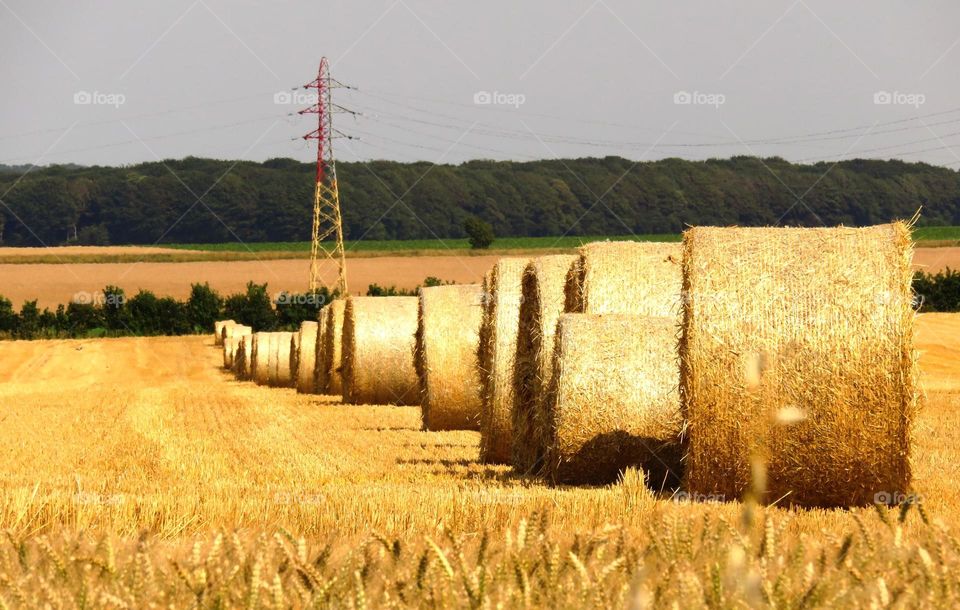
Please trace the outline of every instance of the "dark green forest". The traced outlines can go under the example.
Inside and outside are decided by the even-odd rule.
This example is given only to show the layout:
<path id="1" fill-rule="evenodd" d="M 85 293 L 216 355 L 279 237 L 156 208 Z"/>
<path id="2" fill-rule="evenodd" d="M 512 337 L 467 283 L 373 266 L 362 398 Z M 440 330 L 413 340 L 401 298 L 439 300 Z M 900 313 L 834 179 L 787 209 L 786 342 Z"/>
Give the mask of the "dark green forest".
<path id="1" fill-rule="evenodd" d="M 833 164 L 796 165 L 779 158 L 736 157 L 724 160 L 692 161 L 673 159 L 638 163 L 619 157 L 527 162 L 473 161 L 454 166 L 382 161 L 337 164 L 346 239 L 412 239 L 464 237 L 464 220 L 474 216 L 491 224 L 497 236 L 531 236 L 676 233 L 688 225 L 865 225 L 910 218 L 922 206 L 920 225 L 960 225 L 960 173 L 942 167 L 897 161 L 854 160 Z M 300 241 L 309 239 L 309 215 L 313 194 L 314 165 L 285 158 L 258 163 L 188 158 L 120 167 L 50 166 L 36 169 L 0 166 L 0 193 L 7 191 L 0 209 L 0 242 L 5 245 L 204 243 L 231 241 Z"/>

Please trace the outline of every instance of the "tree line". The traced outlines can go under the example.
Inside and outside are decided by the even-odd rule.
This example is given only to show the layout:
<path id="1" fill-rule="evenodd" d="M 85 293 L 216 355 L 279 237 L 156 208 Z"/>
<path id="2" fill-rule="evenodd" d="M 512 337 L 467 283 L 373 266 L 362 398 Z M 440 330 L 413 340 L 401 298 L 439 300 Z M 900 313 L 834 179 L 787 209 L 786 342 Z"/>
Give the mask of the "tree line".
<path id="1" fill-rule="evenodd" d="M 39 308 L 36 300 L 25 302 L 18 313 L 9 299 L 0 296 L 0 339 L 37 339 L 202 334 L 211 333 L 215 320 L 230 319 L 252 327 L 255 331 L 296 330 L 304 320 L 316 320 L 319 310 L 334 298 L 325 288 L 307 293 L 281 293 L 271 300 L 266 285 L 249 282 L 244 292 L 223 297 L 207 284 L 192 284 L 190 297 L 183 301 L 168 297 L 158 297 L 151 292 L 142 290 L 129 298 L 121 288 L 106 286 L 96 299 L 60 305 L 53 311 Z M 960 311 L 960 271 L 947 271 L 935 274 L 917 273 L 914 278 L 915 304 L 923 312 L 937 311 L 950 312 Z M 370 284 L 366 296 L 382 296 L 415 295 L 417 290 L 406 290 Z M 449 283 L 434 277 L 427 277 L 423 286 L 435 286 Z"/>
<path id="2" fill-rule="evenodd" d="M 379 161 L 337 164 L 346 239 L 461 238 L 467 221 L 474 218 L 490 224 L 497 236 L 528 236 L 678 233 L 689 225 L 793 226 L 870 225 L 913 216 L 922 206 L 921 225 L 960 225 L 960 173 L 943 167 L 898 161 L 852 160 L 838 163 L 794 164 L 779 158 L 738 157 L 700 161 L 669 159 L 640 163 L 617 157 L 521 162 L 476 160 L 457 165 Z M 37 168 L 0 166 L 0 192 L 8 191 L 0 208 L 0 243 L 5 245 L 122 244 L 288 241 L 308 241 L 313 194 L 314 164 L 275 158 L 262 163 L 190 158 L 117 167 L 54 166 Z"/>

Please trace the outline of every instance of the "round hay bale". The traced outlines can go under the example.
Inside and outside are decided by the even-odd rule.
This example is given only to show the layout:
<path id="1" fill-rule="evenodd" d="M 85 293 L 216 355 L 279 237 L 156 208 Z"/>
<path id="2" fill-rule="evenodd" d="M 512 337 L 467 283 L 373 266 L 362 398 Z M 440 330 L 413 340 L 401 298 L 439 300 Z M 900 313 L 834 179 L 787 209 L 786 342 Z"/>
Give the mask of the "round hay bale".
<path id="1" fill-rule="evenodd" d="M 414 362 L 418 377 L 424 430 L 478 430 L 481 404 L 477 359 L 478 334 L 482 316 L 483 291 L 481 285 L 450 285 L 420 288 Z"/>
<path id="2" fill-rule="evenodd" d="M 414 297 L 349 297 L 346 302 L 344 315 L 342 345 L 342 379 L 344 402 L 353 404 L 419 405 L 418 383 L 413 357 L 417 319 L 418 299 Z"/>
<path id="3" fill-rule="evenodd" d="M 239 345 L 235 356 L 234 367 L 234 371 L 237 378 L 243 380 L 251 379 L 252 352 L 253 338 L 253 334 L 248 334 L 241 337 Z"/>
<path id="4" fill-rule="evenodd" d="M 318 330 L 318 323 L 314 321 L 303 321 L 298 335 L 297 346 L 298 353 L 295 359 L 297 364 L 296 375 L 296 388 L 299 393 L 311 394 L 316 393 L 315 376 L 315 361 Z"/>
<path id="5" fill-rule="evenodd" d="M 679 316 L 682 278 L 680 260 L 682 252 L 680 244 L 636 242 L 597 242 L 581 246 L 578 261 L 570 270 L 566 287 L 566 312 L 599 314 L 612 313 L 634 314 L 656 317 Z"/>
<path id="6" fill-rule="evenodd" d="M 235 324 L 235 320 L 229 319 L 231 320 L 225 320 L 215 321 L 214 340 L 215 346 L 222 346 L 223 335 L 222 334 L 224 326 L 228 324 Z"/>
<path id="7" fill-rule="evenodd" d="M 482 396 L 480 456 L 481 461 L 488 463 L 510 463 L 512 459 L 512 417 L 511 412 L 514 400 L 513 386 L 514 368 L 517 346 L 522 274 L 529 259 L 508 258 L 499 260 L 492 269 L 485 298 L 478 361 L 482 366 L 480 371 Z"/>
<path id="8" fill-rule="evenodd" d="M 633 466 L 645 470 L 652 485 L 678 484 L 680 478 L 681 434 L 682 424 L 678 391 L 679 367 L 676 350 L 676 317 L 658 318 L 619 314 L 563 314 L 558 323 L 551 383 L 542 403 L 544 411 L 537 421 L 546 427 L 533 436 L 542 444 L 538 448 L 543 457 L 543 472 L 553 483 L 604 484 L 615 481 L 625 468 Z"/>
<path id="9" fill-rule="evenodd" d="M 295 387 L 297 384 L 297 376 L 299 369 L 300 329 L 293 331 L 291 337 L 291 343 L 289 351 L 289 361 L 288 366 L 290 371 L 293 384 Z"/>
<path id="10" fill-rule="evenodd" d="M 329 304 L 326 331 L 324 338 L 324 361 L 323 365 L 326 377 L 326 384 L 325 393 L 331 395 L 343 395 L 342 372 L 342 336 L 344 316 L 346 303 L 346 299 L 338 299 Z"/>
<path id="11" fill-rule="evenodd" d="M 239 337 L 229 336 L 224 338 L 222 347 L 223 355 L 223 368 L 228 369 L 232 369 L 237 346 L 240 339 Z"/>
<path id="12" fill-rule="evenodd" d="M 534 258 L 526 267 L 522 275 L 516 362 L 514 369 L 514 403 L 512 411 L 513 438 L 512 445 L 513 466 L 521 473 L 532 473 L 538 469 L 542 457 L 538 448 L 544 444 L 534 435 L 545 428 L 545 423 L 536 421 L 544 411 L 539 405 L 549 385 L 553 370 L 554 337 L 558 320 L 564 309 L 566 280 L 572 266 L 579 257 L 572 255 L 551 255 Z"/>
<path id="13" fill-rule="evenodd" d="M 262 333 L 256 333 L 259 337 L 255 350 L 255 354 L 257 358 L 255 381 L 259 384 L 264 385 L 270 385 L 276 374 L 271 371 L 276 368 L 272 365 L 275 352 L 273 348 L 276 338 L 276 333 L 268 332 Z"/>
<path id="14" fill-rule="evenodd" d="M 765 486 L 753 481 L 758 500 L 827 507 L 863 505 L 909 492 L 911 425 L 918 405 L 915 356 L 912 346 L 914 315 L 912 307 L 912 247 L 909 226 L 899 223 L 865 228 L 693 228 L 684 234 L 684 307 L 680 345 L 682 405 L 688 428 L 685 485 L 691 493 L 717 494 L 732 500 L 751 490 L 751 471 L 765 472 Z"/>
<path id="15" fill-rule="evenodd" d="M 326 394 L 329 374 L 325 366 L 325 351 L 327 328 L 329 316 L 328 310 L 330 305 L 326 305 L 318 314 L 318 324 L 316 334 L 314 366 L 314 381 L 315 393 L 320 394 Z"/>
<path id="16" fill-rule="evenodd" d="M 290 352 L 293 333 L 285 331 L 274 333 L 276 337 L 271 343 L 272 351 L 271 370 L 272 380 L 271 385 L 279 387 L 290 387 L 293 383 L 292 372 L 290 368 Z"/>

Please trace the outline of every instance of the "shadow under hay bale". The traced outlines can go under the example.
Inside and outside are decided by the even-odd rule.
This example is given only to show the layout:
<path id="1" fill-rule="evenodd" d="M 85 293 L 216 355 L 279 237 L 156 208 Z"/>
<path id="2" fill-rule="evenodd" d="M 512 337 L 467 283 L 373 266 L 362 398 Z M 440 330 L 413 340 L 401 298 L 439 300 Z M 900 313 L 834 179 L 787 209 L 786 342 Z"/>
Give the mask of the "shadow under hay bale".
<path id="1" fill-rule="evenodd" d="M 342 342 L 342 381 L 344 402 L 352 404 L 419 405 L 418 382 L 413 360 L 417 319 L 418 299 L 414 297 L 349 297 L 345 305 Z"/>
<path id="2" fill-rule="evenodd" d="M 694 228 L 684 234 L 684 278 L 685 302 L 680 345 L 682 410 L 688 423 L 685 489 L 692 493 L 740 498 L 751 486 L 751 464 L 764 463 L 766 472 L 766 494 L 761 500 L 825 507 L 873 504 L 878 494 L 907 493 L 910 482 L 911 425 L 918 405 L 915 358 L 912 345 L 914 314 L 911 306 L 912 248 L 909 226 L 897 223 L 865 228 L 798 229 Z"/>
<path id="3" fill-rule="evenodd" d="M 303 321 L 301 326 L 297 343 L 297 355 L 293 359 L 296 363 L 296 388 L 299 393 L 311 394 L 316 393 L 315 361 L 318 331 L 318 323 L 313 321 Z"/>
<path id="4" fill-rule="evenodd" d="M 478 332 L 482 317 L 483 294 L 481 285 L 450 285 L 446 286 L 426 287 L 420 289 L 414 361 L 418 377 L 424 430 L 479 430 L 481 403 L 477 359 Z"/>
<path id="5" fill-rule="evenodd" d="M 568 274 L 577 257 L 573 255 L 552 255 L 534 258 L 523 271 L 519 317 L 519 325 L 513 383 L 514 401 L 511 414 L 513 428 L 512 465 L 521 473 L 533 473 L 538 469 L 543 457 L 538 449 L 544 445 L 543 439 L 536 439 L 535 435 L 546 428 L 546 424 L 536 420 L 545 411 L 539 404 L 543 399 L 553 373 L 554 337 L 559 316 L 563 313 L 565 302 L 565 285 Z"/>
<path id="6" fill-rule="evenodd" d="M 478 353 L 482 393 L 480 458 L 481 462 L 510 464 L 512 458 L 512 434 L 513 378 L 516 353 L 521 295 L 521 278 L 529 259 L 508 258 L 499 260 L 494 266 L 488 279 Z"/>
<path id="7" fill-rule="evenodd" d="M 535 436 L 545 442 L 539 450 L 544 455 L 543 474 L 552 481 L 560 483 L 602 483 L 614 481 L 627 466 L 645 469 L 652 486 L 663 481 L 665 476 L 674 483 L 679 479 L 678 459 L 682 424 L 678 390 L 679 369 L 676 352 L 676 319 L 616 314 L 603 315 L 563 314 L 558 323 L 553 364 L 553 376 L 543 404 L 544 412 L 539 419 L 547 425 Z"/>

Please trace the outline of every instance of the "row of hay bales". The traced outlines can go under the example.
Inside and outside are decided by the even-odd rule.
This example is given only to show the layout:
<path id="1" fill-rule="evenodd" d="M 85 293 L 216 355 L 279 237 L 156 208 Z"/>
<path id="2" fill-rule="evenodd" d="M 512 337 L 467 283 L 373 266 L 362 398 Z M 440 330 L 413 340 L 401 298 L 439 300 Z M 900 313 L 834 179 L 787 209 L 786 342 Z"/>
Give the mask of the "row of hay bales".
<path id="1" fill-rule="evenodd" d="M 305 323 L 296 338 L 280 333 L 258 333 L 238 344 L 242 355 L 252 342 L 253 359 L 244 366 L 257 372 L 257 342 L 285 342 L 286 376 L 277 372 L 271 385 L 295 385 L 300 392 L 340 394 L 346 404 L 421 405 L 424 430 L 480 430 L 480 460 L 512 465 L 519 473 L 537 475 L 558 483 L 602 483 L 612 481 L 628 466 L 642 467 L 655 488 L 681 484 L 689 494 L 736 499 L 753 487 L 768 501 L 824 506 L 869 504 L 880 492 L 889 497 L 909 490 L 911 423 L 918 404 L 915 355 L 912 347 L 911 240 L 905 223 L 864 228 L 803 229 L 693 228 L 685 232 L 682 244 L 607 242 L 584 245 L 577 254 L 501 259 L 484 277 L 483 285 L 424 287 L 417 297 L 350 297 L 323 308 L 318 321 Z"/>

